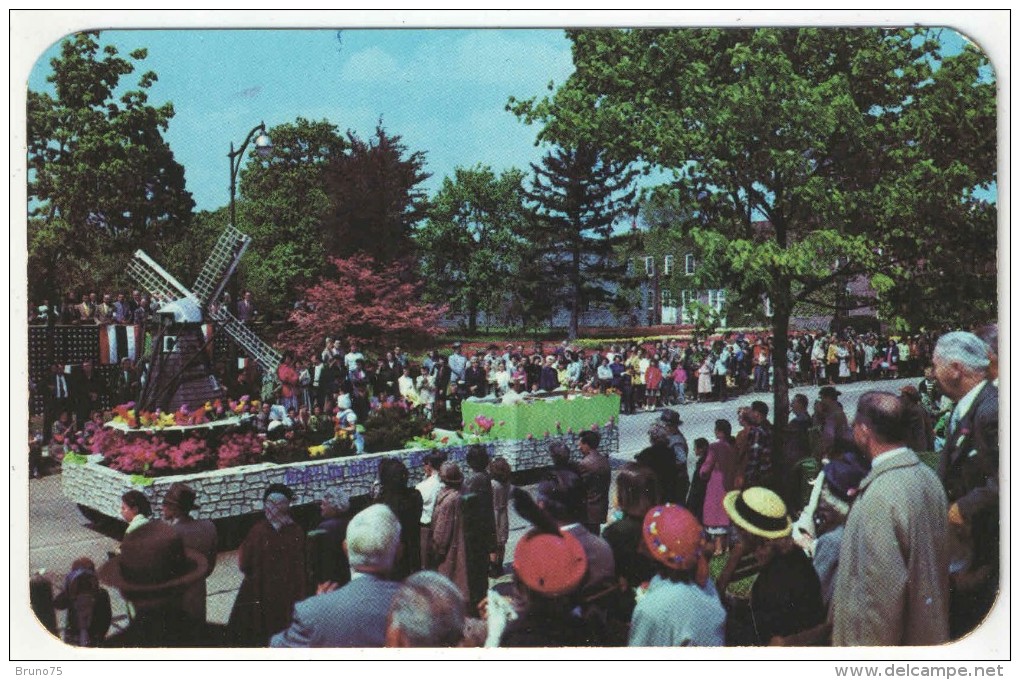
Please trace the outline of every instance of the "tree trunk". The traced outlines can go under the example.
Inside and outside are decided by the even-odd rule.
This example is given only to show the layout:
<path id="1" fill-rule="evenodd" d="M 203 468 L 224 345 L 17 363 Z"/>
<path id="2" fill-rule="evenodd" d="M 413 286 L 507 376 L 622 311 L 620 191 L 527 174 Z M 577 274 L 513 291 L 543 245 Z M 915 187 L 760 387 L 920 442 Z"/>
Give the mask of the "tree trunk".
<path id="1" fill-rule="evenodd" d="M 581 256 L 579 246 L 575 245 L 572 255 L 571 287 L 572 289 L 570 319 L 568 331 L 568 340 L 575 340 L 578 336 L 581 288 L 580 263 Z"/>
<path id="2" fill-rule="evenodd" d="M 477 329 L 478 304 L 474 296 L 470 296 L 467 304 L 468 328 L 468 332 L 472 335 L 476 333 Z"/>
<path id="3" fill-rule="evenodd" d="M 787 353 L 789 346 L 789 324 L 792 311 L 792 304 L 789 280 L 779 279 L 774 293 L 776 298 L 773 302 L 773 369 L 774 373 L 773 392 L 774 396 L 773 411 L 773 461 L 785 460 L 786 426 L 789 420 L 789 397 Z M 788 470 L 782 470 L 783 474 L 788 474 Z"/>

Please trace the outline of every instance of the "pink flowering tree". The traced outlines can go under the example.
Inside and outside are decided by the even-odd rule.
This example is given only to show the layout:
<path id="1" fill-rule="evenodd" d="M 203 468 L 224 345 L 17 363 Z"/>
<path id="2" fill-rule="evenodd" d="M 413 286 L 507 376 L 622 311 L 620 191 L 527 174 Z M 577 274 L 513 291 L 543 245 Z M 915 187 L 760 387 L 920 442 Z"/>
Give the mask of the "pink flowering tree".
<path id="1" fill-rule="evenodd" d="M 442 332 L 439 322 L 447 307 L 421 303 L 420 284 L 405 282 L 402 271 L 394 269 L 379 270 L 372 259 L 365 255 L 347 259 L 330 258 L 337 277 L 324 278 L 304 292 L 309 309 L 294 310 L 290 316 L 292 328 L 282 334 L 280 340 L 284 348 L 292 350 L 299 356 L 306 356 L 320 349 L 326 337 L 338 337 L 370 347 L 387 347 L 398 343 L 407 346 L 422 345 L 429 342 Z"/>

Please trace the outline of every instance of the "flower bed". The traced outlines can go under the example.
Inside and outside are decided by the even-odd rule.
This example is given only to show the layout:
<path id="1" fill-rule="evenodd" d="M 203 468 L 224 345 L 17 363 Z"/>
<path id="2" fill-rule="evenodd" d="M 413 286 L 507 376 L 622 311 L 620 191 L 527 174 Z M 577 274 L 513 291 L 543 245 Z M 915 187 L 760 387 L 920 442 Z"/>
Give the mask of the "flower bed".
<path id="1" fill-rule="evenodd" d="M 278 464 L 269 462 L 184 474 L 148 477 L 121 472 L 103 464 L 101 455 L 66 457 L 62 468 L 62 486 L 64 494 L 74 502 L 108 517 L 119 518 L 121 496 L 128 490 L 139 489 L 148 497 L 154 508 L 159 508 L 170 485 L 180 480 L 196 490 L 200 506 L 192 513 L 199 518 L 224 519 L 261 511 L 263 491 L 271 483 L 285 483 L 295 491 L 295 505 L 316 503 L 328 487 L 341 486 L 353 497 L 369 494 L 378 476 L 379 461 L 389 457 L 398 457 L 408 466 L 413 484 L 421 480 L 424 458 L 435 449 L 443 450 L 449 460 L 460 463 L 464 469 L 467 444 L 460 443 L 330 459 Z M 551 442 L 560 441 L 577 451 L 577 436 L 575 432 L 538 439 L 488 441 L 484 443 L 491 456 L 504 456 L 516 473 L 550 465 L 548 449 Z M 610 456 L 619 452 L 619 432 L 614 423 L 599 429 L 602 436 L 600 448 L 604 455 Z"/>

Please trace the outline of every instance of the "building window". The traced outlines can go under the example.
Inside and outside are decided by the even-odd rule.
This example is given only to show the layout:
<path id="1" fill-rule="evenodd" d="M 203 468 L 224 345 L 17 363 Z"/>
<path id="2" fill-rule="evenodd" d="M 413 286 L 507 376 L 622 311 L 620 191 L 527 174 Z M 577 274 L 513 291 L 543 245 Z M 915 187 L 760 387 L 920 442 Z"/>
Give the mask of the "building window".
<path id="1" fill-rule="evenodd" d="M 710 289 L 708 292 L 708 305 L 716 311 L 721 313 L 725 303 L 726 292 L 725 289 Z"/>
<path id="2" fill-rule="evenodd" d="M 770 297 L 766 295 L 763 300 L 764 316 L 770 318 L 773 316 L 773 311 L 771 302 Z"/>
<path id="3" fill-rule="evenodd" d="M 693 275 L 695 272 L 695 258 L 693 253 L 687 253 L 685 257 L 685 275 Z"/>
<path id="4" fill-rule="evenodd" d="M 690 290 L 681 290 L 681 304 L 680 315 L 682 323 L 692 323 L 692 314 L 688 304 L 698 299 L 696 297 L 696 291 Z"/>
<path id="5" fill-rule="evenodd" d="M 674 255 L 666 255 L 664 258 L 664 275 L 669 276 L 672 272 L 674 260 Z"/>
<path id="6" fill-rule="evenodd" d="M 671 291 L 667 290 L 661 290 L 661 307 L 674 307 L 674 302 L 673 297 Z"/>
<path id="7" fill-rule="evenodd" d="M 648 277 L 653 277 L 655 274 L 655 262 L 654 257 L 650 256 L 644 257 L 645 272 Z"/>

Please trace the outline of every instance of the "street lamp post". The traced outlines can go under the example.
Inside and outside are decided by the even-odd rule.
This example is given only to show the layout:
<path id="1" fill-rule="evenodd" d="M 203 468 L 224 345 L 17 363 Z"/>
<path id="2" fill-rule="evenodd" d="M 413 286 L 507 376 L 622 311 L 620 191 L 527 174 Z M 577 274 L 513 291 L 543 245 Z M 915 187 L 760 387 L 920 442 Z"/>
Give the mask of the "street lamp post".
<path id="1" fill-rule="evenodd" d="M 236 228 L 236 190 L 237 178 L 245 151 L 254 138 L 256 151 L 261 158 L 266 158 L 271 154 L 273 146 L 263 121 L 249 132 L 238 150 L 236 150 L 232 141 L 228 157 L 230 164 L 229 205 L 230 225 Z M 237 375 L 237 358 L 235 345 L 231 342 L 228 360 L 227 375 L 232 379 Z M 239 272 L 235 272 L 231 282 L 232 296 L 232 302 L 236 305 L 239 299 Z"/>
<path id="2" fill-rule="evenodd" d="M 263 158 L 269 157 L 273 148 L 272 143 L 266 131 L 266 125 L 262 122 L 250 131 L 239 149 L 235 149 L 232 141 L 228 156 L 230 163 L 230 183 L 229 187 L 230 193 L 230 224 L 236 227 L 236 207 L 235 203 L 236 189 L 236 182 L 244 152 L 257 133 L 259 133 L 255 141 L 255 146 L 258 154 Z"/>

